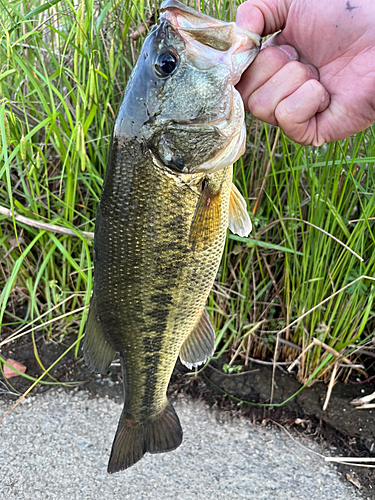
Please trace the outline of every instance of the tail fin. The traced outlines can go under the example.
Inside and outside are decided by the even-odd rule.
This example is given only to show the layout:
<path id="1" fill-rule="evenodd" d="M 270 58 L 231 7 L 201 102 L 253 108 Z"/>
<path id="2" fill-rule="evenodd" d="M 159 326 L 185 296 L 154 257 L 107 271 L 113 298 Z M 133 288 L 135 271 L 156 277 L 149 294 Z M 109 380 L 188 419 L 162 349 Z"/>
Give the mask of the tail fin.
<path id="1" fill-rule="evenodd" d="M 155 417 L 143 423 L 136 422 L 135 420 L 126 418 L 122 414 L 115 437 L 108 466 L 108 473 L 114 473 L 126 469 L 140 460 L 146 452 L 153 453 L 158 453 L 171 451 L 177 448 L 182 442 L 182 429 L 177 415 L 171 403 L 168 402 L 166 408 L 159 414 Z"/>

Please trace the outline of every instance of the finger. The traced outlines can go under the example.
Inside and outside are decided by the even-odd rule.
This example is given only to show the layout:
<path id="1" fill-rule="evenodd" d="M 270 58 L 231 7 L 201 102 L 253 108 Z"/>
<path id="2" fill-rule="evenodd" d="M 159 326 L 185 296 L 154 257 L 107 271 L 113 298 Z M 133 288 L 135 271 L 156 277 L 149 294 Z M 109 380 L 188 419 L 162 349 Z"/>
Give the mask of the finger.
<path id="1" fill-rule="evenodd" d="M 272 47 L 261 50 L 257 57 L 245 72 L 236 87 L 240 93 L 247 109 L 247 103 L 249 98 L 252 93 L 264 84 L 270 79 L 284 66 L 291 61 L 298 60 L 298 53 L 292 46 L 286 45 L 278 47 Z"/>
<path id="2" fill-rule="evenodd" d="M 245 29 L 256 32 L 264 36 L 282 29 L 286 22 L 291 1 L 292 0 L 248 0 L 239 6 L 237 10 L 236 21 L 237 25 Z"/>
<path id="3" fill-rule="evenodd" d="M 238 8 L 236 14 L 236 24 L 240 27 L 249 31 L 261 34 L 263 33 L 265 23 L 263 14 L 261 10 L 256 6 L 252 5 L 250 1 L 248 1 L 241 4 Z"/>
<path id="4" fill-rule="evenodd" d="M 373 124 L 375 120 L 375 116 L 374 109 L 367 103 L 362 110 L 358 101 L 348 102 L 347 96 L 341 94 L 336 94 L 331 97 L 329 105 L 325 110 L 317 115 L 317 129 L 319 133 L 316 139 L 313 143 L 316 146 L 321 145 L 325 142 L 331 142 L 341 140 L 362 131 Z"/>
<path id="5" fill-rule="evenodd" d="M 319 133 L 317 125 L 317 114 L 323 111 L 329 106 L 330 100 L 330 96 L 321 83 L 314 79 L 310 79 L 303 84 L 294 92 L 281 101 L 277 106 L 275 110 L 275 117 L 278 124 L 287 135 L 293 140 L 303 145 L 313 145 L 318 146 L 325 142 Z"/>
<path id="6" fill-rule="evenodd" d="M 280 102 L 292 94 L 307 81 L 313 79 L 318 79 L 318 71 L 313 66 L 303 64 L 297 61 L 292 61 L 285 65 L 264 84 L 251 94 L 247 102 L 247 106 L 249 110 L 255 117 L 275 126 L 278 122 L 275 116 L 275 111 Z"/>

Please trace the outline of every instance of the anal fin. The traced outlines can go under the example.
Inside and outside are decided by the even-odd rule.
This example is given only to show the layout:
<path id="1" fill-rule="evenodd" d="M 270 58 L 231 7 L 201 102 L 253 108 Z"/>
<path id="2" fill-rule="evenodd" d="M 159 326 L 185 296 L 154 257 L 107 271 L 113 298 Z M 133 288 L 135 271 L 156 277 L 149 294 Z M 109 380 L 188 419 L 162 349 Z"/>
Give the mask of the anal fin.
<path id="1" fill-rule="evenodd" d="M 115 351 L 108 343 L 105 338 L 102 326 L 98 317 L 97 311 L 96 298 L 93 293 L 91 300 L 89 313 L 85 328 L 85 336 L 83 346 L 83 353 L 85 361 L 91 371 L 101 373 L 107 373 L 110 365 L 115 355 Z"/>
<path id="2" fill-rule="evenodd" d="M 196 324 L 193 329 L 185 340 L 180 350 L 179 356 L 182 363 L 190 369 L 203 363 L 213 355 L 215 346 L 215 332 L 209 318 L 207 310 L 203 308 L 202 313 L 199 320 Z"/>
<path id="3" fill-rule="evenodd" d="M 230 196 L 229 209 L 228 226 L 232 233 L 236 234 L 242 237 L 246 237 L 250 234 L 252 227 L 251 221 L 248 213 L 246 203 L 243 197 L 234 184 L 232 184 Z"/>

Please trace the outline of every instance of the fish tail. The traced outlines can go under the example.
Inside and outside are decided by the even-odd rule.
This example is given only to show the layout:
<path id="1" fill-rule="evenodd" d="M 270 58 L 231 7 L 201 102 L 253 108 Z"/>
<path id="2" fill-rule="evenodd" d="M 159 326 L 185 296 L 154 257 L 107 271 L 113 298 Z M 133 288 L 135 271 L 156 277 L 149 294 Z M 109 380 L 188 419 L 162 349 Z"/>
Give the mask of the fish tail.
<path id="1" fill-rule="evenodd" d="M 158 453 L 171 451 L 177 448 L 182 442 L 182 429 L 177 415 L 172 404 L 168 402 L 166 408 L 156 416 L 145 422 L 138 422 L 133 419 L 126 418 L 123 412 L 119 422 L 118 428 L 113 442 L 111 454 L 108 465 L 108 473 L 114 473 L 128 468 L 140 460 L 146 452 L 153 453 Z"/>

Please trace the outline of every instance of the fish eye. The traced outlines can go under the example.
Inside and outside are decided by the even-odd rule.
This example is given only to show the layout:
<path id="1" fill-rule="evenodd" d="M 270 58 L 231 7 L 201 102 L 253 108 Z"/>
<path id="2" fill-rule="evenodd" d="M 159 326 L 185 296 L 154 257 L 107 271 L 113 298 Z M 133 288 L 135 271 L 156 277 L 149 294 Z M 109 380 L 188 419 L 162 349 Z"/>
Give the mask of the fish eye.
<path id="1" fill-rule="evenodd" d="M 170 51 L 166 51 L 158 54 L 154 63 L 154 71 L 156 75 L 161 78 L 165 78 L 169 76 L 175 72 L 179 64 L 178 58 L 174 53 Z"/>

